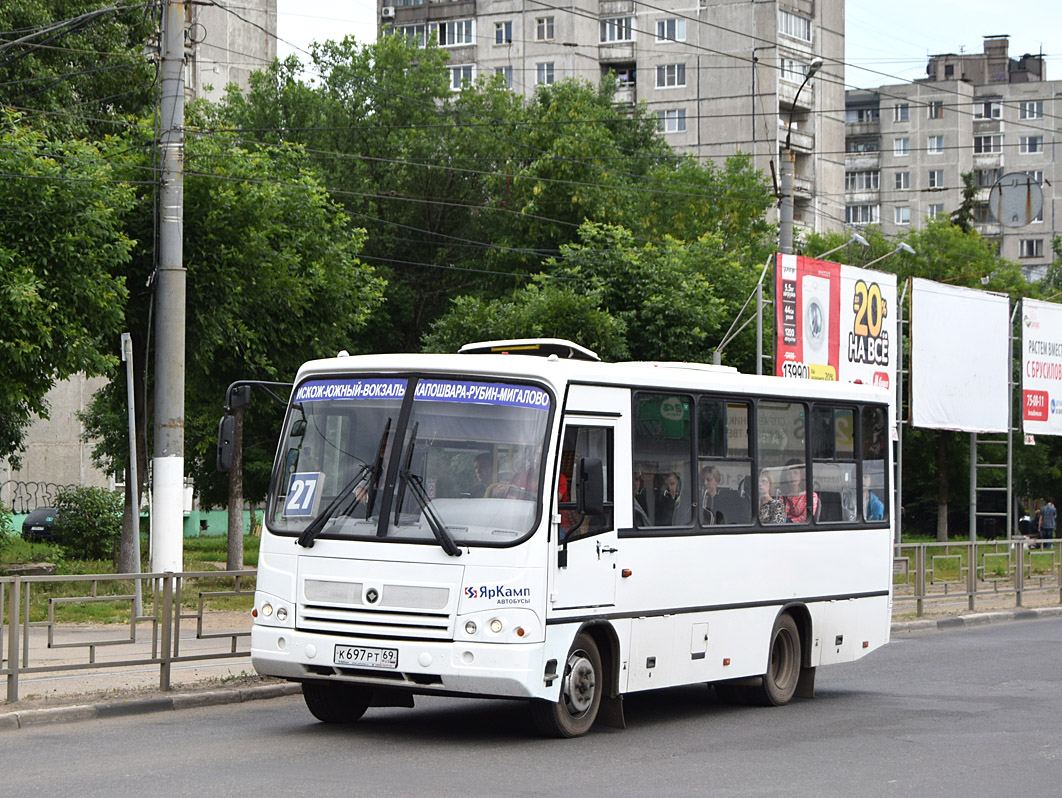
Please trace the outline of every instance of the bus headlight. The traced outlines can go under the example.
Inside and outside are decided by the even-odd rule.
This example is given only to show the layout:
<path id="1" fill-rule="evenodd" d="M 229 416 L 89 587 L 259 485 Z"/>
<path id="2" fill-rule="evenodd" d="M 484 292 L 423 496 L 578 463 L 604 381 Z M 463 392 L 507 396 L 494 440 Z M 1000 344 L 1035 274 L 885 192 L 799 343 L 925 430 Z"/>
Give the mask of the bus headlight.
<path id="1" fill-rule="evenodd" d="M 470 620 L 465 623 L 465 630 L 466 634 L 470 635 L 475 635 L 477 631 L 477 626 L 475 622 Z"/>
<path id="2" fill-rule="evenodd" d="M 503 628 L 503 624 L 501 620 L 495 618 L 490 621 L 489 625 L 490 631 L 496 634 L 501 632 Z"/>

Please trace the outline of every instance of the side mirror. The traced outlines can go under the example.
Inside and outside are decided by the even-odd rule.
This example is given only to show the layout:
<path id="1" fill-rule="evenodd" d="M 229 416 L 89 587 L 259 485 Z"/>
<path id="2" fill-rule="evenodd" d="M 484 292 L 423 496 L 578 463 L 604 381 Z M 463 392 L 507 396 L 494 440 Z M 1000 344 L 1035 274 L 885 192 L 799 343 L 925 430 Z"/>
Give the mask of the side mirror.
<path id="1" fill-rule="evenodd" d="M 234 449 L 235 425 L 235 417 L 231 415 L 225 415 L 220 419 L 218 430 L 217 457 L 217 468 L 219 472 L 227 473 L 231 468 Z"/>
<path id="2" fill-rule="evenodd" d="M 227 409 L 234 410 L 244 407 L 250 404 L 251 398 L 251 385 L 243 384 L 235 387 L 230 387 L 227 398 Z"/>
<path id="3" fill-rule="evenodd" d="M 580 458 L 577 465 L 577 491 L 576 498 L 578 513 L 586 515 L 601 515 L 604 511 L 604 483 L 602 461 L 598 458 Z"/>

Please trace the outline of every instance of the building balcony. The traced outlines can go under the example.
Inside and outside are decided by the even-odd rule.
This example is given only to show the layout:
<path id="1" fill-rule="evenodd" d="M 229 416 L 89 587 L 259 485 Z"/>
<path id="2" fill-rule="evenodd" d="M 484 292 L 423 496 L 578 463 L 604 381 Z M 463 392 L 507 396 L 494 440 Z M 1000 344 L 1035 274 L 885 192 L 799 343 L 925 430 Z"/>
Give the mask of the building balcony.
<path id="1" fill-rule="evenodd" d="M 881 161 L 879 152 L 871 153 L 847 153 L 845 159 L 845 167 L 846 171 L 859 171 L 876 170 L 880 168 Z"/>
<path id="2" fill-rule="evenodd" d="M 778 83 L 778 96 L 780 106 L 806 111 L 812 110 L 814 103 L 814 89 L 810 82 L 800 89 L 800 84 L 781 79 Z M 795 104 L 796 96 L 799 90 L 799 101 Z"/>
<path id="3" fill-rule="evenodd" d="M 814 145 L 815 139 L 813 134 L 801 131 L 796 127 L 789 128 L 781 117 L 778 121 L 779 133 L 779 140 L 784 143 L 788 134 L 791 147 L 795 150 L 808 153 L 814 150 Z"/>
<path id="4" fill-rule="evenodd" d="M 806 177 L 795 175 L 793 178 L 793 193 L 795 198 L 810 199 L 814 194 L 814 181 Z"/>
<path id="5" fill-rule="evenodd" d="M 845 136 L 879 136 L 881 128 L 880 121 L 873 122 L 853 123 L 847 123 L 845 127 Z"/>
<path id="6" fill-rule="evenodd" d="M 1003 153 L 983 153 L 979 154 L 975 153 L 973 156 L 973 167 L 976 169 L 989 169 L 1002 167 L 1003 163 Z"/>
<path id="7" fill-rule="evenodd" d="M 619 106 L 629 106 L 633 108 L 637 101 L 636 90 L 633 85 L 624 85 L 617 88 L 613 98 L 614 105 Z"/>
<path id="8" fill-rule="evenodd" d="M 600 44 L 598 58 L 603 63 L 626 62 L 635 61 L 635 44 L 632 42 L 617 42 L 613 43 Z"/>
<path id="9" fill-rule="evenodd" d="M 987 118 L 973 119 L 973 132 L 976 134 L 983 134 L 996 133 L 1002 131 L 1002 123 L 1000 119 Z"/>
<path id="10" fill-rule="evenodd" d="M 1002 225 L 998 222 L 975 222 L 973 226 L 978 233 L 984 237 L 988 238 L 995 237 L 1001 237 L 1004 231 Z"/>

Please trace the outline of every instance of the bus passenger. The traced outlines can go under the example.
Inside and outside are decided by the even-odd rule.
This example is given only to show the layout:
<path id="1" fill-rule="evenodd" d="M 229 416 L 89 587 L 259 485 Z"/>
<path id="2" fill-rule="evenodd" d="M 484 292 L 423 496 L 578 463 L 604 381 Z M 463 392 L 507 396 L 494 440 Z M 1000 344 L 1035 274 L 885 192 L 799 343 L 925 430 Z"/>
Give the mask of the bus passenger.
<path id="1" fill-rule="evenodd" d="M 679 476 L 674 472 L 669 472 L 664 475 L 662 489 L 658 495 L 655 504 L 655 526 L 670 526 L 677 522 L 676 511 L 681 500 L 681 482 Z"/>
<path id="2" fill-rule="evenodd" d="M 781 500 L 773 496 L 773 483 L 770 473 L 765 469 L 760 472 L 759 483 L 759 505 L 758 516 L 761 524 L 781 524 L 787 522 L 786 513 Z"/>
<path id="3" fill-rule="evenodd" d="M 785 508 L 787 520 L 791 523 L 806 523 L 808 519 L 806 505 L 807 495 L 805 475 L 805 466 L 799 460 L 791 461 L 782 478 L 782 498 Z M 817 492 L 813 492 L 813 516 L 817 521 L 819 513 L 819 498 Z"/>

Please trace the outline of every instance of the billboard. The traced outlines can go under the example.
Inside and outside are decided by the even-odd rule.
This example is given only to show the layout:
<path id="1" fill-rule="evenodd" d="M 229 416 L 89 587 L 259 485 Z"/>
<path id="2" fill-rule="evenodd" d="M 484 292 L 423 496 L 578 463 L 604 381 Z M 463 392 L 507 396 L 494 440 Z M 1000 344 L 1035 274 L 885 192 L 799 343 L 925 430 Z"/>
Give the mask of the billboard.
<path id="1" fill-rule="evenodd" d="M 1008 296 L 913 278 L 911 294 L 911 422 L 914 426 L 970 432 L 1006 432 L 1009 426 L 1008 411 L 1009 372 L 1011 361 L 1009 300 Z"/>
<path id="2" fill-rule="evenodd" d="M 776 375 L 791 378 L 867 383 L 889 388 L 894 386 L 899 343 L 896 328 L 896 278 L 894 274 L 858 268 L 796 255 L 777 254 L 775 275 L 776 357 Z"/>
<path id="3" fill-rule="evenodd" d="M 1023 432 L 1028 435 L 1062 435 L 1062 305 L 1029 299 L 1022 299 L 1021 343 L 1022 359 L 1022 418 Z"/>

